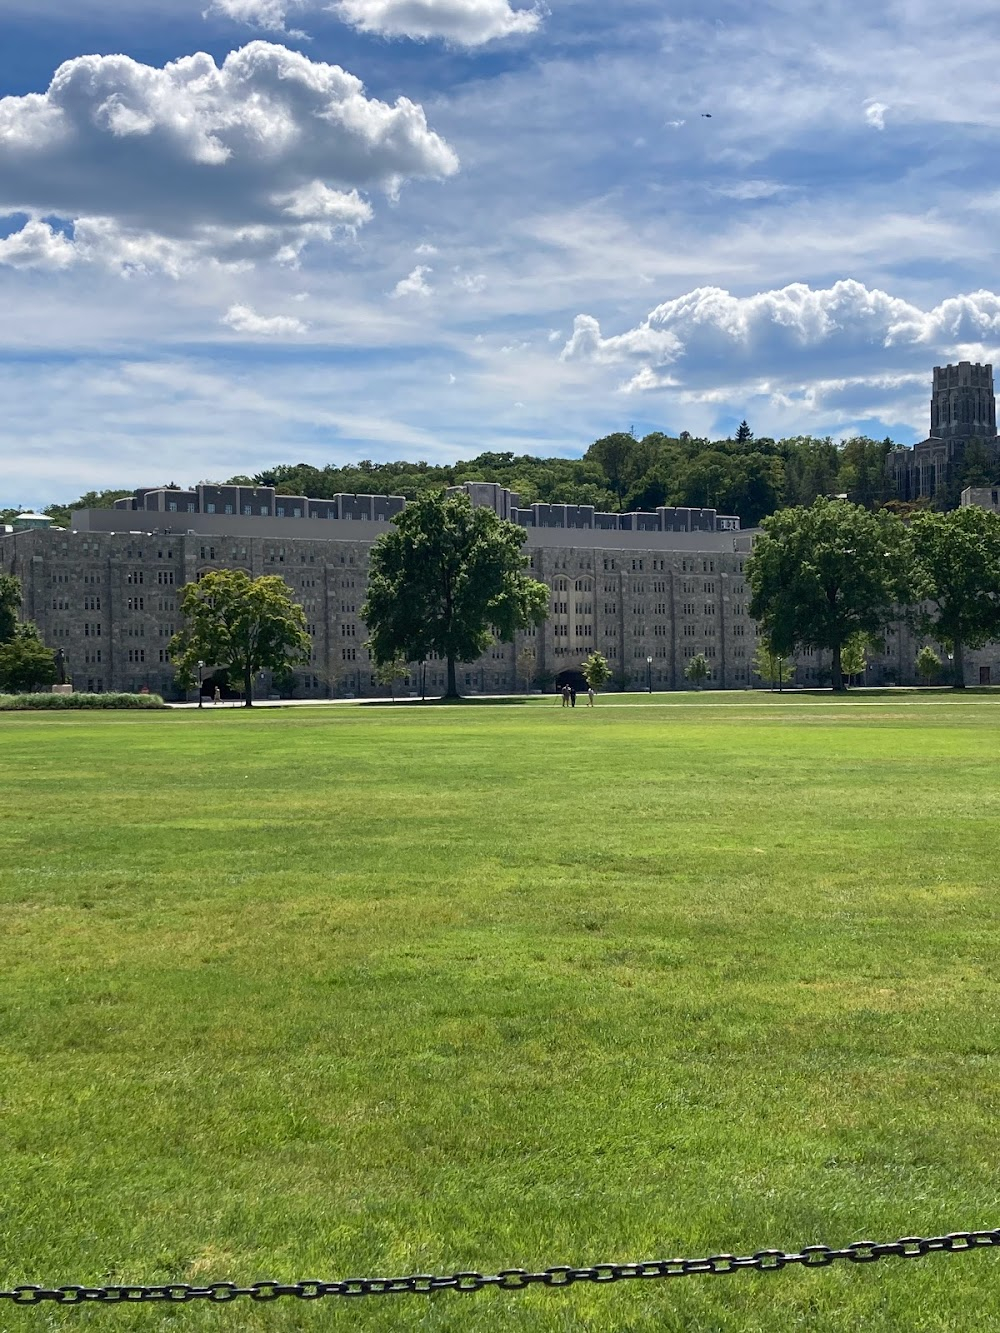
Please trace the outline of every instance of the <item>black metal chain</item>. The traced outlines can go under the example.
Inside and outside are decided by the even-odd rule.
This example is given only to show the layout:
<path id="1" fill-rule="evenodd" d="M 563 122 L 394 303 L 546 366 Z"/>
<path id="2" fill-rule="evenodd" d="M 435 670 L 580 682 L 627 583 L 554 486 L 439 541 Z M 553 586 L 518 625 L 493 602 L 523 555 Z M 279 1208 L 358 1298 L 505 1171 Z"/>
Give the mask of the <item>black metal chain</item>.
<path id="1" fill-rule="evenodd" d="M 1000 1246 L 1000 1229 L 956 1232 L 936 1237 L 907 1237 L 885 1243 L 858 1241 L 838 1250 L 821 1244 L 805 1246 L 799 1251 L 761 1250 L 747 1256 L 717 1254 L 703 1258 L 685 1258 L 627 1263 L 601 1263 L 587 1267 L 554 1266 L 538 1272 L 509 1268 L 491 1276 L 468 1270 L 447 1275 L 418 1274 L 399 1277 L 350 1278 L 332 1281 L 311 1279 L 290 1283 L 262 1280 L 245 1287 L 227 1281 L 201 1286 L 187 1284 L 43 1287 L 35 1285 L 23 1285 L 0 1291 L 0 1298 L 21 1305 L 34 1305 L 48 1301 L 65 1305 L 163 1302 L 180 1303 L 201 1299 L 224 1303 L 243 1297 L 264 1303 L 288 1296 L 308 1301 L 328 1297 L 356 1297 L 399 1294 L 431 1294 L 439 1291 L 476 1292 L 489 1287 L 515 1292 L 536 1285 L 559 1289 L 581 1282 L 608 1284 L 623 1280 L 672 1278 L 696 1275 L 725 1275 L 741 1271 L 775 1272 L 792 1265 L 821 1269 L 843 1259 L 861 1265 L 887 1258 L 916 1259 L 938 1252 L 955 1253 Z"/>

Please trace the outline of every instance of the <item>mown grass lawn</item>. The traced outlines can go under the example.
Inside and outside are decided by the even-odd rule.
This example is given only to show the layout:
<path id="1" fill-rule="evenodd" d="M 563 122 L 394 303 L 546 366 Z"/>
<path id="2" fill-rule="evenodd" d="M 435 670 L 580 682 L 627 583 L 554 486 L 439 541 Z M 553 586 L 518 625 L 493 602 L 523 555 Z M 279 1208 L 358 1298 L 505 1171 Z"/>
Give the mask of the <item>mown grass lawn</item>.
<path id="1" fill-rule="evenodd" d="M 550 699 L 507 705 L 193 711 L 156 715 L 8 715 L 0 721 L 3 773 L 0 837 L 0 1282 L 203 1281 L 533 1267 L 854 1241 L 1000 1225 L 998 1158 L 1000 697 L 890 696 L 653 695 L 564 710 Z M 968 1330 L 1000 1327 L 1000 1259 L 990 1252 L 854 1267 L 547 1291 L 256 1305 L 15 1310 L 0 1305 L 0 1328 L 443 1330 Z"/>

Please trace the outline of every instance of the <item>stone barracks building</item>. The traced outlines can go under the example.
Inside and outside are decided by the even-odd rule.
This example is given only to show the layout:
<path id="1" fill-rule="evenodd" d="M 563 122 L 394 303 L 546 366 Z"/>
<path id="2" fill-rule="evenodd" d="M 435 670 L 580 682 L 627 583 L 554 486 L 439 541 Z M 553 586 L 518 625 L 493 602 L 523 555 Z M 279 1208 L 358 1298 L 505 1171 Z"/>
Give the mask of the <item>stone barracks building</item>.
<path id="1" fill-rule="evenodd" d="M 272 487 L 202 486 L 193 490 L 141 489 L 111 509 L 76 511 L 69 531 L 52 527 L 42 515 L 0 536 L 0 569 L 19 576 L 23 589 L 23 615 L 37 623 L 47 645 L 64 653 L 68 679 L 80 691 L 148 691 L 178 698 L 167 645 L 181 623 L 177 600 L 184 585 L 211 571 L 228 568 L 282 576 L 305 611 L 312 642 L 311 661 L 294 674 L 293 698 L 384 695 L 365 645 L 367 630 L 358 612 L 365 601 L 369 550 L 406 502 L 400 496 L 338 495 L 328 501 L 276 494 Z M 576 671 L 594 649 L 608 658 L 615 682 L 629 689 L 673 690 L 685 687 L 684 669 L 697 653 L 706 656 L 712 688 L 745 689 L 755 682 L 751 671 L 758 632 L 748 613 L 750 591 L 743 573 L 753 534 L 739 530 L 739 519 L 707 509 L 661 508 L 649 513 L 605 514 L 586 506 L 519 504 L 517 495 L 493 483 L 468 483 L 461 488 L 472 500 L 523 526 L 531 574 L 550 588 L 549 617 L 543 626 L 520 633 L 513 644 L 495 643 L 479 660 L 459 666 L 458 685 L 466 693 L 497 694 L 523 690 L 528 679 Z M 919 645 L 902 626 L 887 633 L 884 654 L 870 656 L 866 683 L 916 683 L 914 660 Z M 412 663 L 403 690 L 441 693 L 446 683 L 444 662 Z M 1000 681 L 1000 651 L 966 655 L 969 683 Z M 794 683 L 813 687 L 829 679 L 820 653 L 798 656 Z M 257 683 L 260 695 L 270 694 L 273 684 L 266 676 Z"/>

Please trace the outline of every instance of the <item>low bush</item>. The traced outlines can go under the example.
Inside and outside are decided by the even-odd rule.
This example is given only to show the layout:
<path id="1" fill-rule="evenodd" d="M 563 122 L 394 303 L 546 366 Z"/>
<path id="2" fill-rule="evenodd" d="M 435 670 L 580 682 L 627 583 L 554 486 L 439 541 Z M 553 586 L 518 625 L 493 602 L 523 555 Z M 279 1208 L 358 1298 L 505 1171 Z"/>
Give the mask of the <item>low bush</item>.
<path id="1" fill-rule="evenodd" d="M 90 693 L 56 694 L 44 693 L 32 693 L 15 695 L 0 695 L 0 711 L 39 710 L 120 709 L 163 709 L 167 707 L 161 696 L 155 694 L 109 693 L 94 694 Z"/>

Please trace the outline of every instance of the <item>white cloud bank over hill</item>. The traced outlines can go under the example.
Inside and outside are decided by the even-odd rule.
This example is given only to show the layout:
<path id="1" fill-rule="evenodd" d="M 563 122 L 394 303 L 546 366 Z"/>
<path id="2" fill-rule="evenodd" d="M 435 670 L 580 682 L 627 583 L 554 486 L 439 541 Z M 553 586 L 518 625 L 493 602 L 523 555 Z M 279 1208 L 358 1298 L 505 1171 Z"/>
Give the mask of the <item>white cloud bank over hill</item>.
<path id="1" fill-rule="evenodd" d="M 46 93 L 0 99 L 0 212 L 29 214 L 27 226 L 0 244 L 0 259 L 9 264 L 64 268 L 71 257 L 105 262 L 120 269 L 159 268 L 176 273 L 199 258 L 236 263 L 272 258 L 293 261 L 309 241 L 326 242 L 369 221 L 373 209 L 358 191 L 379 188 L 392 195 L 408 177 L 446 178 L 458 169 L 457 157 L 447 143 L 429 128 L 422 107 L 402 96 L 392 105 L 365 96 L 362 81 L 335 65 L 315 62 L 282 46 L 258 41 L 231 53 L 220 67 L 202 52 L 154 69 L 124 56 L 83 56 L 61 65 Z M 73 223 L 72 241 L 41 219 L 51 216 Z"/>
<path id="2" fill-rule="evenodd" d="M 500 38 L 534 32 L 540 25 L 542 16 L 540 8 L 514 9 L 508 0 L 337 0 L 329 9 L 346 23 L 361 31 L 387 37 L 404 37 L 419 40 L 439 38 L 459 46 L 475 47 Z M 217 13 L 266 31 L 285 32 L 289 15 L 322 7 L 311 0 L 215 0 L 207 14 Z M 289 35 L 304 36 L 293 30 Z"/>
<path id="3" fill-rule="evenodd" d="M 962 348 L 990 347 L 1000 342 L 1000 295 L 983 290 L 946 299 L 928 310 L 853 280 L 842 280 L 823 290 L 800 283 L 740 298 L 718 287 L 701 287 L 656 307 L 635 328 L 604 338 L 598 321 L 586 313 L 575 317 L 573 333 L 562 350 L 561 360 L 636 366 L 632 378 L 621 387 L 631 390 L 677 387 L 680 362 L 684 362 L 685 377 L 696 368 L 699 379 L 722 368 L 731 379 L 749 372 L 784 376 L 817 371 L 817 352 L 833 366 L 887 370 L 912 359 L 897 353 L 920 349 L 921 361 Z M 886 356 L 886 349 L 896 349 L 897 356 Z"/>

